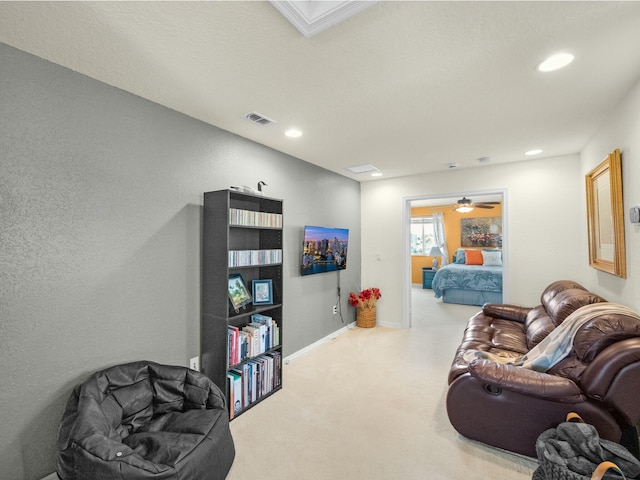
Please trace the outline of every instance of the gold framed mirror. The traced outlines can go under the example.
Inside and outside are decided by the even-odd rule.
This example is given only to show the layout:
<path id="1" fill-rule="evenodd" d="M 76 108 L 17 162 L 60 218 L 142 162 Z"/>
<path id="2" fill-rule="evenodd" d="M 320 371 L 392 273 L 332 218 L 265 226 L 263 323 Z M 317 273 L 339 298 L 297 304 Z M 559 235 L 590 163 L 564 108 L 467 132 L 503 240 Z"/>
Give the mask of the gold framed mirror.
<path id="1" fill-rule="evenodd" d="M 589 265 L 594 268 L 626 279 L 626 260 L 624 230 L 624 217 L 622 183 L 621 157 L 620 150 L 618 148 L 594 169 L 586 175 L 586 188 L 589 255 Z"/>

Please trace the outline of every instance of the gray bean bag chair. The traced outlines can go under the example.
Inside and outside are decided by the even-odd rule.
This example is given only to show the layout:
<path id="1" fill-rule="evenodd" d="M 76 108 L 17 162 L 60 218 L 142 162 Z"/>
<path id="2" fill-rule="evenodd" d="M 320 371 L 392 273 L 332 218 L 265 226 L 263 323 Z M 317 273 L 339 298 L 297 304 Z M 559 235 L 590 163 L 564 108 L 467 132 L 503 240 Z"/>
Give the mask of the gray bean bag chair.
<path id="1" fill-rule="evenodd" d="M 157 363 L 143 361 L 113 367 L 93 374 L 86 382 L 76 387 L 69 399 L 59 428 L 58 445 L 57 474 L 61 480 L 111 480 L 115 479 L 148 480 L 212 480 L 225 478 L 234 460 L 235 450 L 229 427 L 229 418 L 224 396 L 216 385 L 205 375 L 185 367 L 161 365 Z"/>

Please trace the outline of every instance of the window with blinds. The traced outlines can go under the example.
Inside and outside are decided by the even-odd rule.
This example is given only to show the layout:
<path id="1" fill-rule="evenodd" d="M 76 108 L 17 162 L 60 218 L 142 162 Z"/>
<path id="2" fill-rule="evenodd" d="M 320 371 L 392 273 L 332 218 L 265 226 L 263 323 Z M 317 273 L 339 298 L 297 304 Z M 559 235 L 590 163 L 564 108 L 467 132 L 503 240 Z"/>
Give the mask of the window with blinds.
<path id="1" fill-rule="evenodd" d="M 411 255 L 427 255 L 431 247 L 436 245 L 433 224 L 433 220 L 431 216 L 425 216 L 421 217 L 411 217 L 411 233 L 410 237 L 411 245 Z"/>

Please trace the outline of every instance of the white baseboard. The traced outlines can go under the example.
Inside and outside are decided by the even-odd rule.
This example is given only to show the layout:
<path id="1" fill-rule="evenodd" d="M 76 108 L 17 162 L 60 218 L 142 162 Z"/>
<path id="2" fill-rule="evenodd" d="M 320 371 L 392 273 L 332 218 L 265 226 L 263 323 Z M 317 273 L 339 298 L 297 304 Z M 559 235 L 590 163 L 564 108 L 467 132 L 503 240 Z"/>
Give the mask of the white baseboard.
<path id="1" fill-rule="evenodd" d="M 284 358 L 284 363 L 285 365 L 307 354 L 316 348 L 336 338 L 340 335 L 344 333 L 349 329 L 354 328 L 356 322 L 352 322 L 344 327 L 311 344 Z"/>
<path id="2" fill-rule="evenodd" d="M 382 326 L 392 328 L 400 329 L 405 328 L 401 325 L 388 323 L 386 322 L 378 322 L 377 320 L 376 325 L 377 326 Z"/>

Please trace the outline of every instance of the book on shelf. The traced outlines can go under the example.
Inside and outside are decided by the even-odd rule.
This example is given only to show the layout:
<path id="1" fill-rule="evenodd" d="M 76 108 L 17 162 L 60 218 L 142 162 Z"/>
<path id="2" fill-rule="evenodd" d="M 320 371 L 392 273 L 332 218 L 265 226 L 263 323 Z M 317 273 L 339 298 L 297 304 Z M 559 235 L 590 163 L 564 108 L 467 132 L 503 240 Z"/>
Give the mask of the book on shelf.
<path id="1" fill-rule="evenodd" d="M 258 378 L 258 369 L 257 364 L 253 359 L 247 362 L 250 373 L 246 378 L 246 381 L 249 385 L 250 398 L 248 402 L 253 403 L 259 399 L 258 386 L 259 383 Z"/>
<path id="2" fill-rule="evenodd" d="M 260 326 L 261 331 L 264 335 L 261 340 L 262 340 L 262 349 L 261 353 L 263 353 L 267 350 L 272 347 L 271 336 L 271 322 L 272 318 L 268 316 L 261 314 L 252 314 L 251 317 L 251 324 L 255 324 Z"/>
<path id="3" fill-rule="evenodd" d="M 233 405 L 234 395 L 234 390 L 233 386 L 234 378 L 228 371 L 227 373 L 227 390 L 228 394 L 227 403 L 228 401 L 229 415 L 230 419 L 234 418 L 233 409 L 231 406 Z"/>
<path id="4" fill-rule="evenodd" d="M 250 358 L 252 358 L 264 353 L 275 347 L 280 346 L 279 337 L 280 330 L 276 322 L 272 317 L 261 314 L 253 314 L 250 322 L 241 329 L 232 325 L 228 326 L 228 365 L 233 366 L 237 365 Z"/>
<path id="5" fill-rule="evenodd" d="M 252 334 L 248 331 L 244 330 L 240 330 L 236 327 L 229 327 L 228 332 L 228 363 L 230 366 L 234 366 L 255 355 L 263 352 L 256 351 L 254 347 L 254 339 Z"/>
<path id="6" fill-rule="evenodd" d="M 282 263 L 282 249 L 264 249 L 260 250 L 229 250 L 228 255 L 228 261 L 229 267 L 233 267 L 252 266 L 277 264 Z"/>
<path id="7" fill-rule="evenodd" d="M 266 315 L 260 314 L 253 314 L 251 317 L 253 323 L 257 323 L 265 326 L 266 330 L 265 351 L 279 345 L 279 328 L 275 320 L 271 317 Z"/>
<path id="8" fill-rule="evenodd" d="M 258 393 L 259 397 L 265 395 L 266 390 L 265 381 L 266 376 L 265 365 L 264 357 L 261 356 L 256 358 L 254 361 L 258 370 L 257 385 Z"/>
<path id="9" fill-rule="evenodd" d="M 251 400 L 253 393 L 252 370 L 252 365 L 248 362 L 242 365 L 243 396 L 243 409 L 249 406 L 252 400 Z"/>
<path id="10" fill-rule="evenodd" d="M 241 410 L 246 408 L 281 385 L 281 373 L 282 365 L 280 352 L 271 352 L 267 354 L 260 355 L 248 361 L 238 368 L 233 368 L 228 371 L 229 385 L 229 401 L 233 408 L 230 407 L 230 418 L 238 414 Z"/>
<path id="11" fill-rule="evenodd" d="M 229 400 L 229 409 L 230 419 L 242 411 L 242 377 L 238 373 L 230 370 L 227 374 L 229 385 Z"/>
<path id="12" fill-rule="evenodd" d="M 281 385 L 281 368 L 282 364 L 281 359 L 281 353 L 276 351 L 270 352 L 265 355 L 273 359 L 273 364 L 274 368 L 273 373 L 273 388 L 276 388 Z"/>
<path id="13" fill-rule="evenodd" d="M 233 208 L 229 208 L 229 225 L 234 226 L 246 226 L 257 227 L 278 228 L 282 228 L 282 214 L 276 213 L 271 213 L 248 210 Z"/>
<path id="14" fill-rule="evenodd" d="M 249 341 L 249 337 L 248 333 L 242 330 L 239 330 L 238 335 L 238 342 L 240 354 L 238 361 L 238 363 L 243 361 L 251 356 Z"/>
<path id="15" fill-rule="evenodd" d="M 229 373 L 234 376 L 234 415 L 237 415 L 244 407 L 244 376 L 243 372 L 241 368 L 234 368 L 230 370 L 229 369 Z"/>
<path id="16" fill-rule="evenodd" d="M 227 330 L 228 334 L 228 365 L 234 365 L 239 362 L 238 349 L 238 343 L 237 341 L 239 329 L 233 326 L 228 326 Z"/>
<path id="17" fill-rule="evenodd" d="M 242 329 L 248 336 L 249 349 L 249 353 L 248 358 L 256 356 L 263 352 L 260 351 L 261 339 L 260 331 L 259 326 L 247 325 Z"/>
<path id="18" fill-rule="evenodd" d="M 256 354 L 261 354 L 268 350 L 268 346 L 267 329 L 266 325 L 260 323 L 254 322 L 250 322 L 246 327 L 253 332 L 254 337 L 257 337 L 258 341 L 258 348 Z"/>

